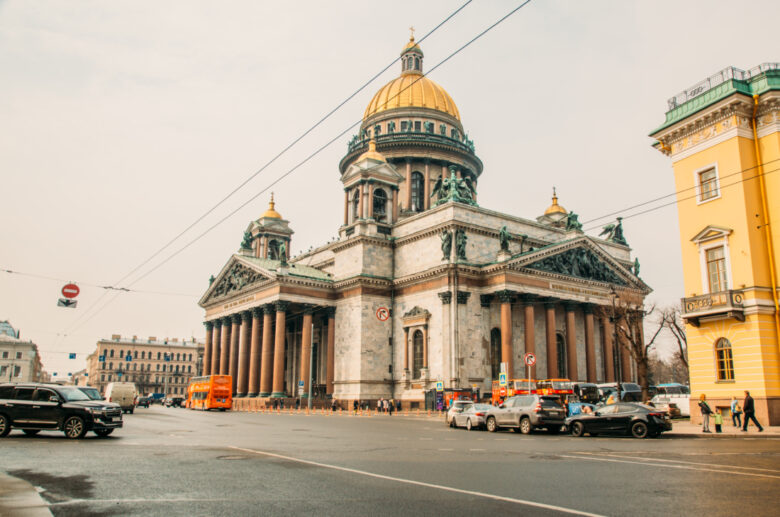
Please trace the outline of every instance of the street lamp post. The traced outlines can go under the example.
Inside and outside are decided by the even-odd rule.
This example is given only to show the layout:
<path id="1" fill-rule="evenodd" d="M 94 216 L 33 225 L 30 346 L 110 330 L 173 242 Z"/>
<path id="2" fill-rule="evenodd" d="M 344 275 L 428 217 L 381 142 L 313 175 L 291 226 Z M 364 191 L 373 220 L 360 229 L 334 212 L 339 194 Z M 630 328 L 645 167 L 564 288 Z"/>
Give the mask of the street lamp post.
<path id="1" fill-rule="evenodd" d="M 611 288 L 610 295 L 612 299 L 612 316 L 610 319 L 613 325 L 614 341 L 614 354 L 613 361 L 615 361 L 615 366 L 617 386 L 617 398 L 619 402 L 621 400 L 622 382 L 622 367 L 621 354 L 618 331 L 617 328 L 617 316 L 616 301 L 619 300 L 619 296 L 612 285 Z"/>

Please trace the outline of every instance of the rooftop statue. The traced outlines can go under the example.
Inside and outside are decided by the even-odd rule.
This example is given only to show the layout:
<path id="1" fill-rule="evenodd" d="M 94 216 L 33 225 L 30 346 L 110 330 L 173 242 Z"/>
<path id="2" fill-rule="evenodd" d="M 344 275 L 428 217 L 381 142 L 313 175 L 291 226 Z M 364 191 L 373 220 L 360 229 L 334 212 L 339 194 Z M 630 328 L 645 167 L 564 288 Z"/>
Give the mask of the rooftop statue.
<path id="1" fill-rule="evenodd" d="M 287 250 L 285 242 L 281 242 L 278 249 L 279 249 L 279 259 L 282 266 L 286 266 L 287 264 Z"/>
<path id="2" fill-rule="evenodd" d="M 454 165 L 451 169 L 450 178 L 440 177 L 435 184 L 432 192 L 431 197 L 438 196 L 438 200 L 434 206 L 452 201 L 473 205 L 477 205 L 473 198 L 475 193 L 475 189 L 470 178 L 461 179 L 456 176 Z"/>
<path id="3" fill-rule="evenodd" d="M 639 277 L 640 268 L 640 264 L 638 258 L 635 258 L 635 260 L 633 266 L 633 272 L 635 276 Z"/>
<path id="4" fill-rule="evenodd" d="M 578 215 L 572 211 L 567 214 L 566 227 L 566 231 L 571 230 L 582 231 L 582 224 L 578 220 Z"/>
<path id="5" fill-rule="evenodd" d="M 508 230 L 506 225 L 501 227 L 499 234 L 500 247 L 501 251 L 509 251 L 509 243 L 511 236 L 510 232 Z"/>
<path id="6" fill-rule="evenodd" d="M 243 235 L 243 239 L 241 243 L 241 249 L 245 249 L 248 250 L 252 249 L 252 244 L 253 238 L 250 232 L 249 231 L 245 231 Z"/>
<path id="7" fill-rule="evenodd" d="M 617 223 L 604 226 L 599 236 L 606 236 L 605 240 L 619 244 L 627 246 L 627 242 L 624 237 L 622 225 L 622 217 L 617 217 Z"/>

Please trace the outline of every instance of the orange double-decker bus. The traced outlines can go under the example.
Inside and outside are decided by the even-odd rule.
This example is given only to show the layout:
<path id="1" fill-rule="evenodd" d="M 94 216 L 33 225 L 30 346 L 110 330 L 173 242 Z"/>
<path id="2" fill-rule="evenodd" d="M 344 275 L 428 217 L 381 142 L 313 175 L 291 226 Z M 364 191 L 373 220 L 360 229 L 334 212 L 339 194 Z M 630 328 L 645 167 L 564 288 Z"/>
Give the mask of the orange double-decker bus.
<path id="1" fill-rule="evenodd" d="M 517 395 L 530 394 L 536 393 L 537 386 L 535 380 L 523 379 L 512 379 L 507 381 L 507 387 L 499 387 L 499 381 L 492 381 L 492 393 L 491 402 L 495 404 L 503 402 L 507 398 Z M 529 382 L 530 384 L 530 392 L 529 389 Z"/>
<path id="2" fill-rule="evenodd" d="M 187 400 L 185 404 L 187 408 L 204 410 L 217 409 L 224 411 L 232 407 L 232 377 L 229 375 L 211 375 L 209 376 L 193 377 L 190 381 L 187 392 Z"/>
<path id="3" fill-rule="evenodd" d="M 572 382 L 568 379 L 545 379 L 537 382 L 537 393 L 547 395 L 554 394 L 558 394 L 564 397 L 573 394 L 573 389 Z"/>

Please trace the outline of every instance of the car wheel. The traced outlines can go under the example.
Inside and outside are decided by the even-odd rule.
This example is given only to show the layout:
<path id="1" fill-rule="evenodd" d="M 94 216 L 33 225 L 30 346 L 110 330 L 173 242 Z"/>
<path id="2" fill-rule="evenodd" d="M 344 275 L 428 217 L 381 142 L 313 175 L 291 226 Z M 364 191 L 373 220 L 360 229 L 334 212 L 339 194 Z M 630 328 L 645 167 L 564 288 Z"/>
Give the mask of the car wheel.
<path id="1" fill-rule="evenodd" d="M 531 427 L 530 419 L 527 417 L 523 417 L 520 421 L 519 426 L 520 432 L 523 434 L 530 434 L 532 430 L 532 425 Z"/>
<path id="2" fill-rule="evenodd" d="M 449 425 L 451 428 L 455 428 L 456 426 L 455 419 L 454 417 L 450 420 L 450 424 Z"/>
<path id="3" fill-rule="evenodd" d="M 132 414 L 134 413 L 134 409 L 132 409 L 128 411 L 130 412 L 128 413 Z"/>
<path id="4" fill-rule="evenodd" d="M 466 425 L 466 429 L 469 431 L 471 431 L 473 429 L 472 424 L 470 419 L 467 419 Z"/>
<path id="5" fill-rule="evenodd" d="M 574 422 L 571 427 L 571 434 L 576 437 L 581 437 L 583 436 L 585 431 L 584 426 L 581 422 Z"/>
<path id="6" fill-rule="evenodd" d="M 23 431 L 26 435 L 30 436 L 34 436 L 38 434 L 40 431 L 41 430 L 33 429 L 24 429 Z"/>
<path id="7" fill-rule="evenodd" d="M 631 433 L 633 437 L 638 438 L 646 438 L 648 435 L 648 429 L 647 425 L 643 422 L 637 422 L 632 425 L 631 429 Z"/>
<path id="8" fill-rule="evenodd" d="M 83 437 L 86 432 L 86 428 L 84 420 L 81 417 L 73 416 L 68 418 L 65 422 L 63 426 L 63 430 L 67 438 L 72 439 L 79 439 Z"/>
<path id="9" fill-rule="evenodd" d="M 11 431 L 11 426 L 8 417 L 0 413 L 0 438 L 5 436 Z"/>
<path id="10" fill-rule="evenodd" d="M 103 429 L 101 430 L 96 430 L 94 431 L 97 436 L 101 437 L 105 437 L 109 435 L 113 432 L 114 429 Z"/>
<path id="11" fill-rule="evenodd" d="M 498 429 L 495 418 L 493 417 L 488 417 L 487 421 L 486 422 L 486 427 L 489 432 L 496 432 Z"/>

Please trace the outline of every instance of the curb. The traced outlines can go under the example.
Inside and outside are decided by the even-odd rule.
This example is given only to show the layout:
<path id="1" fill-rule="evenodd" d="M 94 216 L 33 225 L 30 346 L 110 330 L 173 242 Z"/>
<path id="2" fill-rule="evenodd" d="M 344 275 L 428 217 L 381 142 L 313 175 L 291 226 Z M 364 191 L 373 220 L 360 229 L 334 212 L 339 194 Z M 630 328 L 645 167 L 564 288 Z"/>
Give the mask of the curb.
<path id="1" fill-rule="evenodd" d="M 0 471 L 0 515 L 5 515 L 17 517 L 51 517 L 52 513 L 50 512 L 49 507 L 41 497 L 36 488 L 31 484 L 21 479 L 10 476 Z"/>

